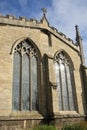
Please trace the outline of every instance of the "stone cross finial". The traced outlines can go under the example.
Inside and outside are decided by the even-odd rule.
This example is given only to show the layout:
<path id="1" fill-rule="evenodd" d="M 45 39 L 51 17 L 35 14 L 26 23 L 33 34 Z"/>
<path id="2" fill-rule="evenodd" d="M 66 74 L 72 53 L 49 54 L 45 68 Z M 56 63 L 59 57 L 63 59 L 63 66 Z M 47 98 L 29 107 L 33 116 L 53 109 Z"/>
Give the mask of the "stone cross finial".
<path id="1" fill-rule="evenodd" d="M 46 8 L 42 8 L 43 14 L 45 16 L 47 12 Z"/>

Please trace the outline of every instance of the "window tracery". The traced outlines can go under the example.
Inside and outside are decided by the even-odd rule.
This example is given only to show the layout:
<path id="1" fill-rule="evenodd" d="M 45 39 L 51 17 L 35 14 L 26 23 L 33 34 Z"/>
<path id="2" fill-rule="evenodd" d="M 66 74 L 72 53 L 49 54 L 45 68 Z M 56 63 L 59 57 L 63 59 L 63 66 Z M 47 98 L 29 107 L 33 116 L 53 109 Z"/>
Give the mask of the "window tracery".
<path id="1" fill-rule="evenodd" d="M 13 86 L 12 103 L 12 109 L 15 110 L 38 110 L 38 86 L 37 88 L 38 77 L 37 72 L 38 74 L 38 54 L 35 48 L 32 43 L 27 40 L 24 40 L 24 41 L 20 43 L 15 47 L 14 52 L 14 56 L 13 60 L 14 58 L 13 67 Z"/>
<path id="2" fill-rule="evenodd" d="M 25 41 L 22 42 L 15 47 L 14 52 L 19 52 L 23 57 L 24 54 L 28 54 L 30 57 L 35 56 L 37 57 L 38 56 L 36 51 L 33 45 L 30 43 L 29 44 Z"/>
<path id="3" fill-rule="evenodd" d="M 74 97 L 73 89 L 72 78 L 72 73 L 73 71 L 70 63 L 68 58 L 66 56 L 62 50 L 61 52 L 56 54 L 55 57 L 55 65 L 56 79 L 57 83 L 58 95 L 58 102 L 59 110 L 75 110 Z"/>

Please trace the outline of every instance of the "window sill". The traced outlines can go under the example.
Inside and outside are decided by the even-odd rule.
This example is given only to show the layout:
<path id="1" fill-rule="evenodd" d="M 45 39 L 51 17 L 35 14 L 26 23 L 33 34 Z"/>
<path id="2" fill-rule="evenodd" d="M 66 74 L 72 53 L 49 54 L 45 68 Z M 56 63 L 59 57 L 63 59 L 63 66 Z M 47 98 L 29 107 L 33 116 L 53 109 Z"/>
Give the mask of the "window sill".
<path id="1" fill-rule="evenodd" d="M 60 111 L 55 113 L 54 112 L 54 117 L 57 118 L 57 117 L 60 118 L 67 118 L 72 117 L 70 118 L 74 117 L 75 118 L 80 117 L 84 117 L 86 115 L 77 113 L 77 111 Z"/>
<path id="2" fill-rule="evenodd" d="M 25 119 L 23 118 L 28 119 L 34 119 L 32 118 L 37 119 L 43 119 L 43 116 L 37 111 L 14 111 L 10 114 L 10 118 L 11 117 L 19 119 L 17 118 L 21 119 L 19 118 L 23 119 L 21 118 Z"/>

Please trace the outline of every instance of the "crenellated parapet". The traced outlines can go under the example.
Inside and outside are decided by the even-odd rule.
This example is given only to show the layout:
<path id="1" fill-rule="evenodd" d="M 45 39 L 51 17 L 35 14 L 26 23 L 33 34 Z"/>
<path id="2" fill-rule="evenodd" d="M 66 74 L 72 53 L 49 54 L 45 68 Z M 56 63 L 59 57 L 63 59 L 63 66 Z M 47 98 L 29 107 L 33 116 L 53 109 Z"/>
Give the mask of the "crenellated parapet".
<path id="1" fill-rule="evenodd" d="M 12 26 L 22 27 L 29 28 L 34 28 L 42 30 L 45 30 L 50 33 L 56 37 L 57 37 L 61 40 L 65 42 L 67 44 L 72 47 L 76 50 L 79 51 L 78 47 L 77 46 L 73 41 L 73 40 L 67 37 L 66 36 L 66 35 L 61 32 L 60 32 L 54 27 L 52 27 L 50 26 L 48 21 L 45 15 L 45 13 L 43 16 L 41 20 L 39 21 L 38 21 L 35 19 L 27 19 L 26 17 L 22 17 L 22 16 L 18 18 L 12 15 L 6 14 L 8 15 L 4 16 L 1 14 L 0 15 L 0 25 L 7 26 L 5 25 Z"/>

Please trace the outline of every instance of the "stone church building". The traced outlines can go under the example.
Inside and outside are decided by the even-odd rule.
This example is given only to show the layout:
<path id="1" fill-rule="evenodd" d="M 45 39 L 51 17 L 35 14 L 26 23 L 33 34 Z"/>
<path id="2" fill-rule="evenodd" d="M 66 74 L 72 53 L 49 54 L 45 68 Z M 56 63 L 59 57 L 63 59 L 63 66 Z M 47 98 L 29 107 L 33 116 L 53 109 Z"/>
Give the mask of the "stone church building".
<path id="1" fill-rule="evenodd" d="M 82 45 L 82 40 L 78 30 L 78 26 L 75 26 L 76 30 L 76 44 L 71 39 L 66 37 L 63 33 L 59 32 L 56 28 L 50 26 L 48 21 L 46 17 L 46 13 L 43 9 L 43 15 L 40 21 L 33 19 L 29 20 L 23 17 L 16 18 L 10 15 L 4 16 L 0 15 L 0 128 L 7 128 L 10 130 L 11 127 L 15 129 L 17 127 L 24 128 L 44 123 L 53 124 L 57 125 L 69 122 L 74 122 L 82 120 L 86 120 L 87 114 L 87 68 L 85 64 Z"/>

